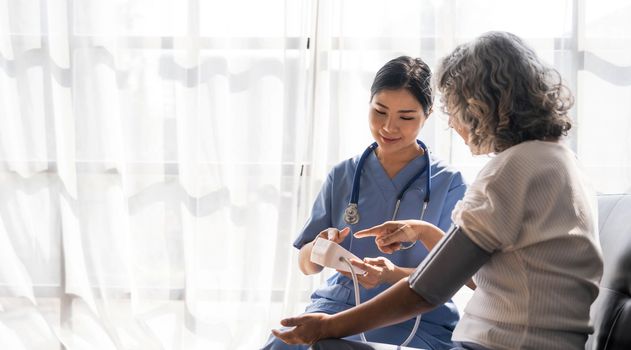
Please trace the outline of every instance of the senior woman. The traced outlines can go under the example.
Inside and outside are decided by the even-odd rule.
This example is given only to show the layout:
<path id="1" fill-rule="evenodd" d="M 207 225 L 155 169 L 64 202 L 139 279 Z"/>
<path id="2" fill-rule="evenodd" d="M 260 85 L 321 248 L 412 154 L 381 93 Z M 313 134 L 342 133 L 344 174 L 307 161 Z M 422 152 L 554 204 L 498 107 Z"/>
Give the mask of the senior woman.
<path id="1" fill-rule="evenodd" d="M 495 154 L 478 175 L 452 213 L 454 225 L 447 235 L 435 226 L 423 221 L 394 221 L 359 232 L 357 236 L 376 236 L 376 244 L 385 252 L 396 250 L 402 242 L 419 240 L 425 242 L 444 235 L 410 278 L 402 280 L 375 298 L 361 305 L 335 315 L 313 314 L 282 320 L 281 324 L 292 329 L 273 333 L 287 343 L 313 343 L 319 339 L 340 337 L 389 324 L 429 311 L 449 298 L 472 277 L 477 288 L 451 338 L 465 349 L 582 349 L 590 332 L 589 309 L 598 292 L 598 283 L 602 273 L 602 261 L 596 227 L 595 199 L 572 152 L 560 142 L 571 126 L 567 113 L 573 102 L 569 92 L 562 84 L 558 72 L 546 66 L 519 37 L 506 32 L 491 32 L 458 47 L 442 61 L 437 74 L 437 83 L 450 124 L 464 140 L 474 154 Z"/>

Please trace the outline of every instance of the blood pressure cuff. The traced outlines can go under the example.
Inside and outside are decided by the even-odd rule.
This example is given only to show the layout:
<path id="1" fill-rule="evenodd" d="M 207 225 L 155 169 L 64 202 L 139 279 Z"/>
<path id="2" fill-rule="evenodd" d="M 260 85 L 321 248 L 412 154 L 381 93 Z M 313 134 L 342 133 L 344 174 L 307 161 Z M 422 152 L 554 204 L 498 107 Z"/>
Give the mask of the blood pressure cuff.
<path id="1" fill-rule="evenodd" d="M 453 226 L 450 230 L 437 244 L 410 277 L 408 281 L 411 289 L 433 305 L 440 305 L 446 302 L 491 258 L 492 254 L 484 250 L 477 245 L 457 226 Z"/>

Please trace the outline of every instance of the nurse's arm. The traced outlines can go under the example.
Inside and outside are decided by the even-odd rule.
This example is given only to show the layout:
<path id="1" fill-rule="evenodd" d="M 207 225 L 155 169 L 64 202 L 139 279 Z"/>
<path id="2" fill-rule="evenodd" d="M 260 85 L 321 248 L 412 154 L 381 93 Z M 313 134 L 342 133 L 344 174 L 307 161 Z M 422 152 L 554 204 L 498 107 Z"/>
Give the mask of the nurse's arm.
<path id="1" fill-rule="evenodd" d="M 337 229 L 329 230 L 331 229 L 326 229 L 320 232 L 316 238 L 312 241 L 304 245 L 299 251 L 299 267 L 301 271 L 306 275 L 314 274 L 322 271 L 323 267 L 310 261 L 310 258 L 314 243 L 317 238 L 321 238 L 328 239 L 336 243 L 340 244 L 348 235 L 350 231 L 349 226 L 339 231 Z"/>
<path id="2" fill-rule="evenodd" d="M 318 273 L 322 271 L 323 267 L 310 261 L 311 252 L 314 244 L 315 240 L 304 245 L 299 251 L 299 268 L 303 274 L 308 275 Z"/>
<path id="3" fill-rule="evenodd" d="M 430 251 L 434 248 L 439 241 L 445 236 L 445 233 L 438 227 L 428 222 L 420 220 L 400 220 L 398 221 L 388 221 L 382 224 L 354 233 L 355 238 L 375 237 L 375 242 L 380 250 L 385 253 L 390 254 L 400 249 L 402 243 L 419 241 Z M 393 280 L 397 280 L 408 276 L 416 269 L 412 268 L 404 268 L 400 267 L 395 270 Z M 475 289 L 476 285 L 470 278 L 465 284 L 471 289 Z"/>

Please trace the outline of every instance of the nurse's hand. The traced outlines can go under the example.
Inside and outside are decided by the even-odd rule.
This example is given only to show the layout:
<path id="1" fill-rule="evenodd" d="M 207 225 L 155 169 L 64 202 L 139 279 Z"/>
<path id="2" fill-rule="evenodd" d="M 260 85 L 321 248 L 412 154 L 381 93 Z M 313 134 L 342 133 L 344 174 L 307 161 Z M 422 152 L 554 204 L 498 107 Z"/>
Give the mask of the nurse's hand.
<path id="1" fill-rule="evenodd" d="M 350 232 L 350 227 L 345 227 L 345 228 L 341 230 L 341 231 L 336 228 L 329 228 L 322 231 L 318 234 L 318 237 L 324 238 L 339 244 L 347 237 Z"/>
<path id="2" fill-rule="evenodd" d="M 365 258 L 361 261 L 353 259 L 350 260 L 352 265 L 365 271 L 365 275 L 357 275 L 357 280 L 364 288 L 369 289 L 376 287 L 383 283 L 393 284 L 403 276 L 398 276 L 397 271 L 397 267 L 388 259 L 384 257 L 378 257 L 376 258 Z M 339 273 L 349 278 L 352 278 L 351 274 L 348 272 L 338 270 Z"/>
<path id="3" fill-rule="evenodd" d="M 288 344 L 312 344 L 321 339 L 330 337 L 326 330 L 326 322 L 330 315 L 319 313 L 315 313 L 313 314 L 307 314 L 296 317 L 288 318 L 281 320 L 281 325 L 287 327 L 293 327 L 295 328 L 284 330 L 279 330 L 273 329 L 271 334 Z"/>
<path id="4" fill-rule="evenodd" d="M 309 275 L 321 272 L 323 268 L 322 266 L 312 262 L 310 258 L 315 241 L 319 238 L 327 239 L 336 243 L 339 244 L 347 237 L 350 232 L 350 227 L 345 227 L 344 229 L 340 230 L 333 228 L 326 229 L 320 232 L 315 239 L 301 247 L 299 253 L 299 268 L 305 275 Z"/>
<path id="5" fill-rule="evenodd" d="M 399 221 L 388 221 L 382 224 L 355 233 L 353 237 L 362 238 L 374 236 L 375 238 L 375 242 L 379 250 L 385 253 L 390 254 L 400 249 L 401 247 L 401 243 L 409 242 L 413 242 L 420 239 L 418 231 L 421 231 L 422 226 L 425 222 L 418 220 L 403 220 Z"/>

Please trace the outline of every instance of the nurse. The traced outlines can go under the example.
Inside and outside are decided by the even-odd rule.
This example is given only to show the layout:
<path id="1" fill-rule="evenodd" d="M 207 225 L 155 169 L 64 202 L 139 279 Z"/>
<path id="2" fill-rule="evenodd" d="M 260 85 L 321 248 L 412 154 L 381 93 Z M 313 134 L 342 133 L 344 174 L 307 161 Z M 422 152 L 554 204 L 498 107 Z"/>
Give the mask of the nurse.
<path id="1" fill-rule="evenodd" d="M 323 268 L 311 262 L 310 257 L 314 240 L 319 237 L 333 240 L 363 260 L 352 263 L 368 273 L 359 277 L 361 303 L 366 302 L 400 280 L 408 277 L 428 253 L 427 243 L 407 244 L 391 254 L 384 255 L 377 246 L 374 239 L 357 239 L 351 234 L 391 220 L 421 219 L 434 224 L 445 231 L 453 224 L 450 215 L 457 201 L 462 198 L 466 188 L 460 173 L 431 155 L 417 137 L 432 110 L 433 97 L 430 83 L 431 73 L 427 64 L 420 59 L 403 56 L 387 62 L 377 73 L 371 88 L 369 111 L 369 127 L 375 142 L 362 154 L 342 162 L 332 169 L 315 201 L 310 217 L 293 244 L 299 251 L 299 267 L 304 274 L 318 274 Z M 408 346 L 435 349 L 447 349 L 451 347 L 451 334 L 459 318 L 455 305 L 450 300 L 422 317 L 418 330 Z M 337 272 L 311 296 L 312 302 L 304 312 L 334 314 L 355 306 L 352 278 L 346 273 Z M 364 333 L 368 341 L 400 345 L 407 338 L 415 323 L 415 316 L 402 322 Z M 290 346 L 271 335 L 264 349 L 299 349 L 308 347 Z M 334 234 L 329 237 L 328 228 L 334 228 Z M 358 335 L 347 339 L 359 339 Z"/>

